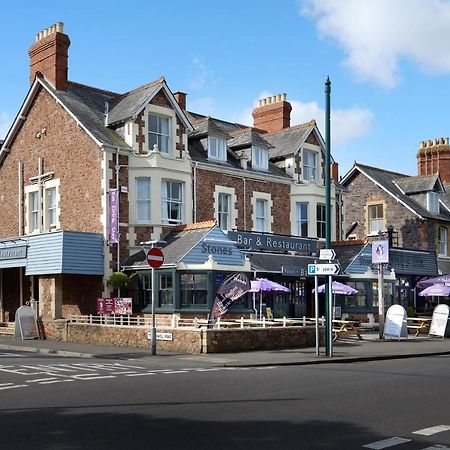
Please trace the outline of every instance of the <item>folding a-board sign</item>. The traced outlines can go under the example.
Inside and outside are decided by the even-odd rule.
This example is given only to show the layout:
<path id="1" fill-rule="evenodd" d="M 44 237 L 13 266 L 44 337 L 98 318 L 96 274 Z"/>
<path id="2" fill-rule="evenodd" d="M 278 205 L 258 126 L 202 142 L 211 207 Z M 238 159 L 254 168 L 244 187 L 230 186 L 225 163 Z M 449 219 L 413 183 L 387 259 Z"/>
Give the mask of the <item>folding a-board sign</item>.
<path id="1" fill-rule="evenodd" d="M 393 305 L 388 308 L 386 315 L 384 327 L 383 338 L 392 338 L 399 339 L 402 337 L 407 338 L 407 317 L 406 310 L 400 305 Z"/>
<path id="2" fill-rule="evenodd" d="M 34 339 L 39 339 L 39 333 L 35 314 L 33 309 L 29 306 L 22 306 L 17 309 L 15 316 L 15 330 L 14 337 L 23 339 L 21 340 Z"/>
<path id="3" fill-rule="evenodd" d="M 429 335 L 442 337 L 448 336 L 450 330 L 447 330 L 450 310 L 449 306 L 445 304 L 440 304 L 435 307 L 433 312 L 432 319 L 429 332 Z"/>

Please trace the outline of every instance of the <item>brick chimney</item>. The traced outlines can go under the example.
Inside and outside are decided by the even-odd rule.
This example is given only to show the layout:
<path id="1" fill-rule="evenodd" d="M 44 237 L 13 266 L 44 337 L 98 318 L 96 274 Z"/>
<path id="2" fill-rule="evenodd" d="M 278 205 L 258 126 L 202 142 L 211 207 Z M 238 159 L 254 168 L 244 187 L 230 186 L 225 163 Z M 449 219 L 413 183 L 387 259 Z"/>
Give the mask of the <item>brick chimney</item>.
<path id="1" fill-rule="evenodd" d="M 254 109 L 252 114 L 254 121 L 254 127 L 260 129 L 270 132 L 277 132 L 290 127 L 290 115 L 292 108 L 290 103 L 286 101 L 286 94 L 279 94 L 277 95 L 264 98 L 258 101 L 258 107 Z"/>
<path id="2" fill-rule="evenodd" d="M 434 174 L 439 172 L 441 178 L 444 183 L 450 182 L 450 148 L 449 137 L 445 138 L 441 138 L 432 140 L 422 141 L 416 156 L 417 160 L 418 176 Z"/>
<path id="3" fill-rule="evenodd" d="M 35 77 L 39 73 L 43 74 L 48 81 L 58 90 L 67 91 L 68 83 L 68 49 L 70 45 L 70 39 L 63 31 L 63 22 L 57 22 L 57 23 L 43 30 L 36 35 L 36 43 L 31 46 L 29 50 L 30 66 L 30 85 L 34 82 Z"/>
<path id="4" fill-rule="evenodd" d="M 331 180 L 338 182 L 339 182 L 339 165 L 337 162 L 333 162 L 331 165 L 330 176 Z"/>
<path id="5" fill-rule="evenodd" d="M 177 102 L 181 108 L 182 110 L 186 110 L 186 100 L 187 94 L 183 92 L 178 91 L 173 94 Z"/>

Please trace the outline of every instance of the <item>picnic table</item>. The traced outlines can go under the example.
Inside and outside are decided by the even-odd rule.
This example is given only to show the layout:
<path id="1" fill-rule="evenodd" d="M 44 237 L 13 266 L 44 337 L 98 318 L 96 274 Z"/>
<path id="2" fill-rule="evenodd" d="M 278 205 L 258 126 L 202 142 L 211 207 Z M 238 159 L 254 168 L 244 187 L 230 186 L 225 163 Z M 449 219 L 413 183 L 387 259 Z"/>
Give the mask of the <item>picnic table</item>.
<path id="1" fill-rule="evenodd" d="M 349 320 L 338 320 L 336 319 L 332 321 L 333 325 L 332 331 L 333 333 L 333 341 L 337 340 L 342 336 L 349 335 L 353 335 L 357 336 L 359 340 L 363 340 L 360 331 L 357 327 L 357 321 Z"/>
<path id="2" fill-rule="evenodd" d="M 415 329 L 415 335 L 413 336 L 417 337 L 421 332 L 428 333 L 429 331 L 432 318 L 430 317 L 407 317 L 407 326 L 408 330 L 412 330 L 413 332 Z"/>

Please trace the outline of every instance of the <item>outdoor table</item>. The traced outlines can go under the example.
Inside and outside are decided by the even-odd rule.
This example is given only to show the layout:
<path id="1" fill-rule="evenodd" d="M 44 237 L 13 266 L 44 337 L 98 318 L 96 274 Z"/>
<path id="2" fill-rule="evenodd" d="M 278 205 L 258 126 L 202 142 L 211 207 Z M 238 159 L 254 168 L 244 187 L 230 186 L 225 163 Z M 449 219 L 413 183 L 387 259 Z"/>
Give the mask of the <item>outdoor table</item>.
<path id="1" fill-rule="evenodd" d="M 357 336 L 359 340 L 364 340 L 360 333 L 360 331 L 356 326 L 357 321 L 347 320 L 333 320 L 333 329 L 332 329 L 334 337 L 333 336 L 333 341 L 337 340 L 343 335 L 353 335 Z"/>
<path id="2" fill-rule="evenodd" d="M 420 333 L 421 332 L 428 332 L 429 330 L 432 318 L 430 317 L 408 317 L 407 320 L 407 328 L 411 330 L 415 330 L 415 337 L 417 337 Z"/>

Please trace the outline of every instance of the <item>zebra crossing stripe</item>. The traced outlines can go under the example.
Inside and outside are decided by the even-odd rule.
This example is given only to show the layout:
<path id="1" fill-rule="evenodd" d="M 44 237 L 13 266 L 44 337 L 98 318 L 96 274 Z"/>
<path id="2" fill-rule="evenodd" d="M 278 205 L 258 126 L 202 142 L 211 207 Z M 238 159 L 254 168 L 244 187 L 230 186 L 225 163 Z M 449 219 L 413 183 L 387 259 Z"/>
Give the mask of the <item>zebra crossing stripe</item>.
<path id="1" fill-rule="evenodd" d="M 440 425 L 432 427 L 426 428 L 419 430 L 413 432 L 413 434 L 417 434 L 421 435 L 428 436 L 444 431 L 446 431 L 450 430 L 450 425 Z"/>
<path id="2" fill-rule="evenodd" d="M 411 439 L 407 439 L 398 437 L 394 437 L 387 439 L 367 444 L 366 444 L 361 447 L 378 450 L 391 447 L 405 443 L 411 441 Z"/>

